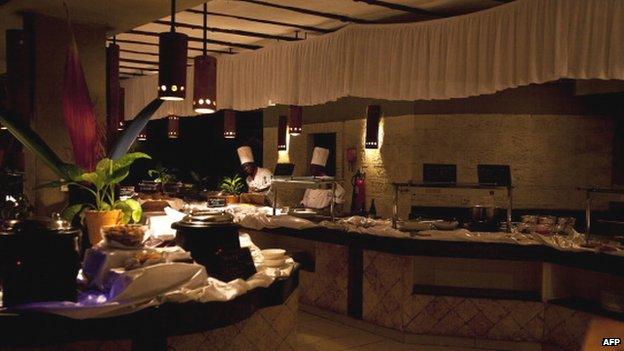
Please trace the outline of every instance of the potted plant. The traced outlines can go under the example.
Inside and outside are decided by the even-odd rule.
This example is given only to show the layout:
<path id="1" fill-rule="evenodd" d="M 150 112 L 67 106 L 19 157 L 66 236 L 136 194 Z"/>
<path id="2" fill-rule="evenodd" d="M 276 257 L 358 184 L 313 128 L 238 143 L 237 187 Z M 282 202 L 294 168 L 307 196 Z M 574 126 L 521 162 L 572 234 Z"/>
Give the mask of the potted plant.
<path id="1" fill-rule="evenodd" d="M 161 162 L 158 162 L 155 168 L 148 170 L 148 175 L 152 178 L 154 182 L 160 184 L 160 188 L 162 193 L 171 192 L 177 192 L 176 186 L 174 186 L 178 184 L 174 184 L 173 189 L 168 189 L 172 191 L 167 191 L 167 185 L 176 182 L 177 179 L 175 175 L 172 171 L 165 167 L 163 165 Z"/>
<path id="2" fill-rule="evenodd" d="M 121 200 L 116 197 L 115 187 L 129 175 L 130 167 L 137 158 L 151 158 L 143 153 L 137 152 L 127 154 L 116 160 L 105 158 L 98 162 L 93 172 L 86 172 L 78 170 L 70 179 L 46 184 L 45 186 L 57 187 L 61 185 L 71 185 L 79 188 L 91 195 L 93 201 L 73 204 L 67 207 L 63 212 L 63 218 L 72 221 L 78 214 L 83 215 L 91 244 L 97 244 L 101 239 L 101 228 L 107 225 L 124 224 L 140 221 L 142 214 L 141 205 L 134 199 Z"/>
<path id="3" fill-rule="evenodd" d="M 222 194 L 226 196 L 226 204 L 231 204 L 239 202 L 239 197 L 242 192 L 244 188 L 244 183 L 242 178 L 238 175 L 234 175 L 233 177 L 225 177 L 221 182 L 220 189 Z"/>

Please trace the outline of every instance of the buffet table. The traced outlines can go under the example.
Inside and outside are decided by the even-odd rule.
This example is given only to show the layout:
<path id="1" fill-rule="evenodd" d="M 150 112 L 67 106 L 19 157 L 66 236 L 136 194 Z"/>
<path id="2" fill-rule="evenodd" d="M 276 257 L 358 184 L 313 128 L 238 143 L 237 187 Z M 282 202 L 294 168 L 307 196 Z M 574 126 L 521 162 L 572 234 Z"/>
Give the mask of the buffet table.
<path id="1" fill-rule="evenodd" d="M 297 265 L 289 277 L 279 278 L 267 288 L 256 288 L 230 301 L 207 302 L 166 303 L 121 316 L 78 320 L 51 314 L 35 312 L 0 313 L 0 329 L 2 333 L 0 340 L 0 350 L 140 350 L 180 350 L 197 349 L 203 345 L 207 348 L 220 345 L 219 350 L 253 350 L 294 349 L 297 304 L 298 300 L 299 269 Z"/>
<path id="2" fill-rule="evenodd" d="M 561 270 L 582 268 L 572 274 L 588 270 L 605 273 L 620 277 L 624 276 L 624 258 L 600 253 L 562 251 L 542 245 L 516 245 L 518 244 L 405 239 L 347 232 L 323 228 L 296 230 L 285 228 L 265 229 L 259 230 L 244 229 L 257 243 L 282 243 L 283 248 L 294 242 L 298 248 L 309 247 L 312 262 L 301 261 L 303 267 L 309 267 L 301 273 L 301 290 L 300 302 L 303 308 L 314 313 L 331 313 L 365 321 L 384 330 L 390 330 L 407 342 L 428 344 L 434 342 L 455 346 L 493 348 L 499 350 L 541 350 L 544 344 L 553 345 L 567 351 L 580 350 L 586 333 L 594 319 L 605 318 L 620 323 L 624 333 L 624 315 L 605 311 L 599 303 L 553 293 L 570 275 L 557 276 Z M 447 260 L 446 264 L 460 271 L 473 264 L 487 267 L 508 262 L 517 270 L 536 271 L 538 286 L 533 290 L 522 290 L 452 286 L 419 282 L 416 277 L 434 269 L 437 259 Z M 483 273 L 473 270 L 464 272 L 464 280 L 469 282 L 472 275 L 477 279 Z"/>

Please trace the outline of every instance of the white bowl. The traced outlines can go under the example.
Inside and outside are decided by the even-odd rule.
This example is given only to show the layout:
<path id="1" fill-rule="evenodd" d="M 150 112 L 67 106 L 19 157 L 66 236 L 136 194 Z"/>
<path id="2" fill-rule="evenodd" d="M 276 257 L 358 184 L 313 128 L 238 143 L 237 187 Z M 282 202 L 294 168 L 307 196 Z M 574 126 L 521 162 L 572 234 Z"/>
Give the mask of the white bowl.
<path id="1" fill-rule="evenodd" d="M 265 259 L 264 264 L 265 266 L 273 268 L 281 267 L 285 263 L 286 259 L 286 257 L 281 257 L 283 258 L 275 259 L 270 259 L 272 260 Z"/>
<path id="2" fill-rule="evenodd" d="M 285 254 L 286 251 L 283 249 L 264 249 L 266 250 L 261 250 L 261 252 L 265 260 L 271 260 L 282 259 Z"/>

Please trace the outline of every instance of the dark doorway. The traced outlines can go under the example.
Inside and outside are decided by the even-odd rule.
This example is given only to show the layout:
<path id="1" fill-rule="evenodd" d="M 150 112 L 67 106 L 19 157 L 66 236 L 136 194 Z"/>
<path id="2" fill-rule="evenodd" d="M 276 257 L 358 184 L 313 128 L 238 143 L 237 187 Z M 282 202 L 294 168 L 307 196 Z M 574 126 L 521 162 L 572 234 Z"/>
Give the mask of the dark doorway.
<path id="1" fill-rule="evenodd" d="M 314 147 L 321 147 L 326 148 L 330 150 L 329 157 L 327 162 L 326 169 L 327 175 L 335 176 L 336 172 L 336 133 L 319 133 L 315 134 L 312 134 L 313 142 L 313 147 L 309 154 L 312 155 L 312 151 Z"/>
<path id="2" fill-rule="evenodd" d="M 263 115 L 261 110 L 236 113 L 237 136 L 235 139 L 224 139 L 223 130 L 224 115 L 222 111 L 209 115 L 183 117 L 179 118 L 179 139 L 167 139 L 167 118 L 151 121 L 147 128 L 148 140 L 143 142 L 136 141 L 134 147 L 135 151 L 142 151 L 148 153 L 153 160 L 139 160 L 131 173 L 132 179 L 128 179 L 127 184 L 135 184 L 144 179 L 150 179 L 147 174 L 148 170 L 155 167 L 158 162 L 168 169 L 173 171 L 179 181 L 192 182 L 191 171 L 203 178 L 205 185 L 210 189 L 216 189 L 222 178 L 240 172 L 240 165 L 236 149 L 242 145 L 248 145 L 252 147 L 255 161 L 262 166 Z"/>

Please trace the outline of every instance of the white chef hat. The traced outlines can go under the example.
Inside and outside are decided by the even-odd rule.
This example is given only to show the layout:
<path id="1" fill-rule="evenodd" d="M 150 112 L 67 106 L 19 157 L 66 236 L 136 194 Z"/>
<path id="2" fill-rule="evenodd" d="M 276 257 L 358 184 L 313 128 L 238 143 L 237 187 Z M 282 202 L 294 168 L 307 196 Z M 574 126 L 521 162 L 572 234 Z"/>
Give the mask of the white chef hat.
<path id="1" fill-rule="evenodd" d="M 328 149 L 320 147 L 315 147 L 313 151 L 313 153 L 311 163 L 313 165 L 322 166 L 320 167 L 325 167 L 327 163 L 330 151 Z"/>
<path id="2" fill-rule="evenodd" d="M 251 147 L 247 146 L 242 146 L 237 149 L 237 151 L 240 161 L 241 165 L 243 165 L 247 163 L 252 163 L 254 162 L 253 153 Z"/>

